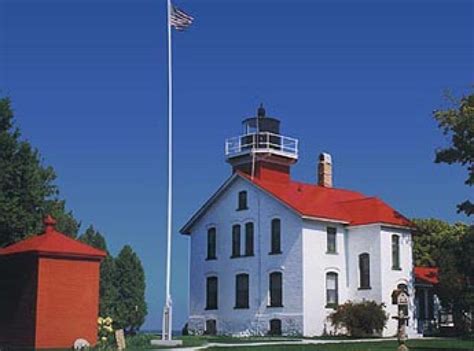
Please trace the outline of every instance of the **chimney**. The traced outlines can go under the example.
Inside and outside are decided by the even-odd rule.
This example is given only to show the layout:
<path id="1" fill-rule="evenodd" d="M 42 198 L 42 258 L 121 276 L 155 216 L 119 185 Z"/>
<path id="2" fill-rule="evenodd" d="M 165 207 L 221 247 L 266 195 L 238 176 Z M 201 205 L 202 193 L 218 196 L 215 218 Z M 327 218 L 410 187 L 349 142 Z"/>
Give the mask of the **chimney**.
<path id="1" fill-rule="evenodd" d="M 331 188 L 333 184 L 332 177 L 332 159 L 330 154 L 326 153 L 322 153 L 319 155 L 318 172 L 318 185 L 329 188 Z"/>

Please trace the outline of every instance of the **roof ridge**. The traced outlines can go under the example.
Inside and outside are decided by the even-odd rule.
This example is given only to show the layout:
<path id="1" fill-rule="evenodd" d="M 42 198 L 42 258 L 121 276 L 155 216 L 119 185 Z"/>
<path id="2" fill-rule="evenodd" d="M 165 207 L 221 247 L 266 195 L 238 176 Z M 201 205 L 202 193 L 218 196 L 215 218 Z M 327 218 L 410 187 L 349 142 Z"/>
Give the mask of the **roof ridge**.
<path id="1" fill-rule="evenodd" d="M 329 191 L 341 191 L 361 195 L 365 197 L 365 195 L 359 191 L 345 188 L 335 187 L 325 187 L 318 184 L 299 181 L 291 179 L 290 179 L 288 183 L 291 183 L 295 185 L 302 185 L 315 188 L 328 190 Z M 251 179 L 251 177 L 244 173 L 240 171 L 235 172 L 241 176 L 253 182 L 255 181 L 259 182 L 263 182 L 273 184 L 282 184 L 280 185 L 287 184 L 278 181 L 264 180 L 258 179 Z"/>
<path id="2" fill-rule="evenodd" d="M 338 201 L 335 203 L 340 204 L 352 202 L 364 201 L 371 200 L 376 200 L 384 202 L 378 197 L 376 196 L 365 196 L 362 198 L 355 199 L 345 200 Z"/>

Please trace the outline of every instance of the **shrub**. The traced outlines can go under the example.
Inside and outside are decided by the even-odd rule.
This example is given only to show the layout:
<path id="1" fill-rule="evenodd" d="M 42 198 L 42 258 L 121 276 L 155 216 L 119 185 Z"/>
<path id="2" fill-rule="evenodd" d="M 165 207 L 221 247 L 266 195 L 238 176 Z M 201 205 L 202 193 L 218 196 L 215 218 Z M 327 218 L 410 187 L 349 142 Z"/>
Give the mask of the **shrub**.
<path id="1" fill-rule="evenodd" d="M 362 337 L 373 336 L 381 333 L 387 323 L 388 317 L 384 310 L 385 305 L 383 303 L 378 304 L 374 301 L 365 301 L 358 303 L 349 301 L 344 304 L 338 306 L 336 310 L 328 317 L 331 323 L 336 329 L 345 328 L 348 334 L 355 337 Z"/>

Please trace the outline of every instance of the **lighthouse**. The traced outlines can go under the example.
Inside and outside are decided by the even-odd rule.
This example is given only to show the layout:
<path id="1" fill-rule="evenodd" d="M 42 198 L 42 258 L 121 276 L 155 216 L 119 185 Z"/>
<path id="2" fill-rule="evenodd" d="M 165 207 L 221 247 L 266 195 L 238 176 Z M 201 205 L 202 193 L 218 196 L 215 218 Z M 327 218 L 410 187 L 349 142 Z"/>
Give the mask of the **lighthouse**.
<path id="1" fill-rule="evenodd" d="M 307 184 L 291 178 L 291 170 L 299 158 L 298 140 L 282 134 L 280 119 L 268 116 L 262 104 L 254 117 L 243 118 L 241 135 L 225 139 L 225 159 L 231 167 L 231 174 L 179 231 L 190 238 L 189 276 L 190 282 L 188 330 L 192 334 L 247 336 L 252 335 L 301 335 L 311 337 L 334 331 L 326 320 L 337 306 L 346 302 L 370 300 L 385 304 L 387 314 L 397 314 L 396 306 L 391 303 L 392 292 L 400 286 L 405 286 L 411 300 L 414 296 L 412 277 L 412 251 L 411 222 L 379 198 L 333 186 L 334 159 L 327 153 L 317 154 L 313 181 Z M 383 332 L 384 336 L 394 335 L 397 328 L 396 321 L 391 318 Z M 413 309 L 409 309 L 409 333 L 416 333 Z"/>

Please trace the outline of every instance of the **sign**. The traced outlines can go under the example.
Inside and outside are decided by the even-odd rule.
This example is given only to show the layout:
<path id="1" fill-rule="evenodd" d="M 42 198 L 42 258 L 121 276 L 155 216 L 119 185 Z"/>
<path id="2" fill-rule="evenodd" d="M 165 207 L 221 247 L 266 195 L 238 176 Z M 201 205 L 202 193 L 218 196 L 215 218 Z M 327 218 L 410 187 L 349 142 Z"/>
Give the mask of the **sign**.
<path id="1" fill-rule="evenodd" d="M 115 331 L 115 337 L 117 345 L 118 350 L 123 350 L 126 348 L 126 344 L 125 340 L 124 331 L 123 329 L 120 329 Z"/>

